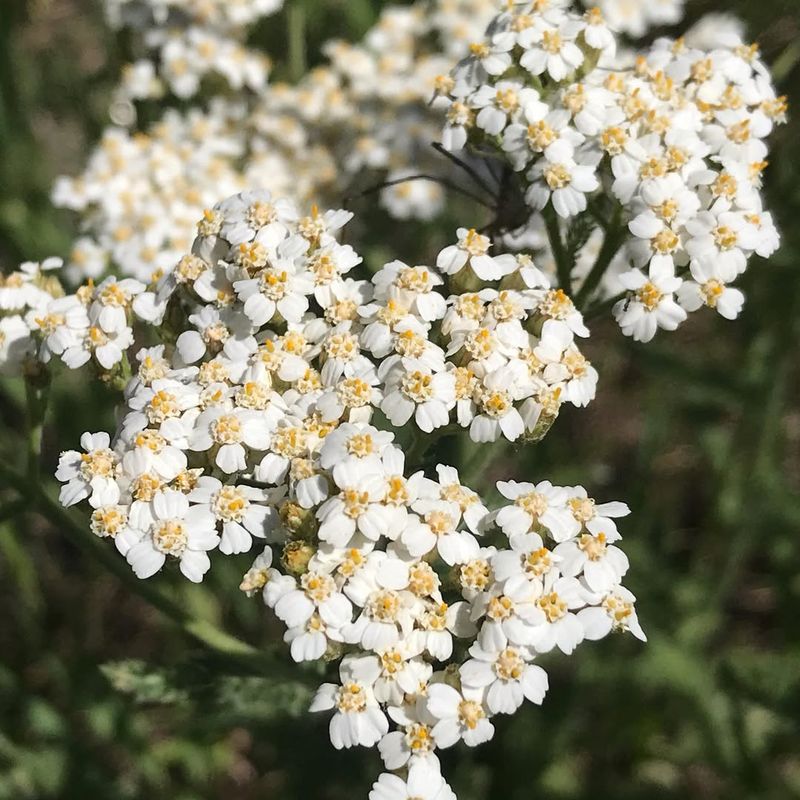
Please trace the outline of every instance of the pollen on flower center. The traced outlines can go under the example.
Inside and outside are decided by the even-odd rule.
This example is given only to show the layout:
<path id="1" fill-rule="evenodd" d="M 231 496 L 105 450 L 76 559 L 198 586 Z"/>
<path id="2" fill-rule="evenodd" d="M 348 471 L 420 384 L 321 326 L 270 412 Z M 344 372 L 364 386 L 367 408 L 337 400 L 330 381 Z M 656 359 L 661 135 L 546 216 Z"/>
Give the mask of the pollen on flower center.
<path id="1" fill-rule="evenodd" d="M 542 300 L 539 309 L 542 314 L 551 318 L 563 320 L 567 318 L 574 310 L 574 305 L 568 295 L 561 289 L 549 290 Z"/>
<path id="2" fill-rule="evenodd" d="M 558 31 L 549 31 L 545 30 L 542 35 L 542 48 L 551 54 L 558 54 L 562 47 L 562 39 Z"/>
<path id="3" fill-rule="evenodd" d="M 271 203 L 262 201 L 256 201 L 248 207 L 246 214 L 246 219 L 253 227 L 260 228 L 264 227 L 275 220 L 277 216 L 277 212 L 275 208 Z"/>
<path id="4" fill-rule="evenodd" d="M 186 549 L 188 541 L 187 535 L 184 523 L 180 520 L 176 519 L 170 519 L 157 522 L 151 528 L 152 541 L 156 549 L 162 553 L 175 557 L 180 557 Z"/>
<path id="5" fill-rule="evenodd" d="M 633 607 L 632 603 L 622 600 L 614 595 L 609 595 L 602 601 L 602 607 L 611 618 L 615 628 L 623 628 L 627 624 L 627 620 L 633 613 Z"/>
<path id="6" fill-rule="evenodd" d="M 367 703 L 366 691 L 360 684 L 354 681 L 346 682 L 338 691 L 337 698 L 337 706 L 339 710 L 345 713 L 357 713 L 362 712 L 366 709 Z"/>
<path id="7" fill-rule="evenodd" d="M 547 511 L 548 503 L 546 496 L 542 493 L 533 491 L 522 495 L 516 498 L 515 503 L 518 506 L 535 520 Z"/>
<path id="8" fill-rule="evenodd" d="M 435 571 L 430 565 L 423 561 L 410 568 L 408 589 L 414 594 L 420 597 L 428 596 L 434 593 L 439 586 L 440 582 L 439 578 Z"/>
<path id="9" fill-rule="evenodd" d="M 434 393 L 432 383 L 432 376 L 417 370 L 407 373 L 403 378 L 401 386 L 404 394 L 410 399 L 417 403 L 422 403 L 431 399 Z"/>
<path id="10" fill-rule="evenodd" d="M 459 703 L 458 710 L 459 721 L 470 730 L 474 730 L 482 719 L 484 719 L 486 715 L 481 705 L 474 701 L 468 700 L 464 700 Z"/>
<path id="11" fill-rule="evenodd" d="M 356 434 L 350 437 L 347 442 L 347 450 L 349 454 L 361 458 L 363 458 L 374 453 L 375 447 L 372 436 L 367 432 L 362 434 Z"/>
<path id="12" fill-rule="evenodd" d="M 340 497 L 344 504 L 344 513 L 351 518 L 356 518 L 365 512 L 369 505 L 369 494 L 366 492 L 361 492 L 355 489 L 349 488 L 341 492 Z"/>
<path id="13" fill-rule="evenodd" d="M 725 287 L 719 280 L 711 279 L 700 286 L 700 290 L 703 296 L 705 304 L 711 308 L 715 308 L 719 299 L 723 292 Z"/>
<path id="14" fill-rule="evenodd" d="M 240 488 L 232 486 L 224 486 L 216 495 L 213 502 L 213 509 L 217 518 L 227 521 L 241 522 L 245 512 L 249 506 L 249 501 L 244 497 Z"/>
<path id="15" fill-rule="evenodd" d="M 738 237 L 736 231 L 725 225 L 719 225 L 713 229 L 712 234 L 717 245 L 722 250 L 729 250 L 736 246 L 738 241 Z"/>
<path id="16" fill-rule="evenodd" d="M 156 475 L 149 473 L 143 473 L 134 480 L 131 485 L 131 491 L 133 496 L 136 500 L 147 501 L 151 501 L 155 495 L 163 486 L 163 481 Z"/>
<path id="17" fill-rule="evenodd" d="M 358 549 L 352 548 L 347 552 L 347 556 L 338 567 L 337 572 L 344 577 L 351 577 L 364 565 L 364 556 Z"/>
<path id="18" fill-rule="evenodd" d="M 519 680 L 522 676 L 525 666 L 525 662 L 516 649 L 512 647 L 508 647 L 499 653 L 494 665 L 494 669 L 498 677 L 503 680 Z"/>
<path id="19" fill-rule="evenodd" d="M 154 394 L 149 403 L 147 409 L 147 416 L 151 423 L 160 423 L 171 417 L 175 417 L 180 415 L 180 408 L 178 404 L 177 397 L 172 393 L 165 390 L 160 390 Z"/>
<path id="20" fill-rule="evenodd" d="M 343 381 L 336 387 L 337 394 L 343 404 L 350 408 L 358 408 L 369 404 L 371 399 L 372 391 L 371 386 L 361 378 L 355 377 Z"/>
<path id="21" fill-rule="evenodd" d="M 420 266 L 414 267 L 405 267 L 398 272 L 395 282 L 398 288 L 405 289 L 415 293 L 423 293 L 429 291 L 430 287 L 430 272 L 426 267 Z"/>
<path id="22" fill-rule="evenodd" d="M 668 227 L 663 227 L 651 240 L 651 246 L 654 251 L 663 255 L 669 254 L 675 251 L 680 244 L 680 239 L 676 233 Z"/>
<path id="23" fill-rule="evenodd" d="M 414 358 L 418 358 L 423 355 L 427 342 L 426 338 L 410 329 L 398 333 L 395 338 L 394 345 L 396 352 L 403 356 Z"/>
<path id="24" fill-rule="evenodd" d="M 470 333 L 465 339 L 464 344 L 466 350 L 474 359 L 486 359 L 494 352 L 496 345 L 494 337 L 491 331 L 486 328 L 481 328 L 476 331 Z"/>
<path id="25" fill-rule="evenodd" d="M 41 331 L 44 335 L 51 335 L 60 327 L 64 325 L 66 321 L 64 315 L 55 313 L 48 313 L 41 317 L 36 317 L 35 322 L 39 327 Z"/>
<path id="26" fill-rule="evenodd" d="M 104 305 L 125 308 L 129 302 L 129 295 L 122 289 L 118 283 L 112 282 L 99 291 L 98 296 L 99 301 Z"/>
<path id="27" fill-rule="evenodd" d="M 269 403 L 270 393 L 269 387 L 261 383 L 252 381 L 248 381 L 241 386 L 237 391 L 235 397 L 236 404 L 241 408 L 264 410 Z"/>
<path id="28" fill-rule="evenodd" d="M 505 89 L 497 89 L 495 97 L 495 105 L 507 114 L 512 114 L 518 108 L 519 104 L 518 96 L 515 90 L 511 88 L 507 88 Z"/>
<path id="29" fill-rule="evenodd" d="M 496 390 L 483 393 L 480 398 L 480 404 L 485 413 L 491 417 L 500 418 L 504 416 L 510 411 L 513 406 L 513 402 L 508 392 L 501 390 Z"/>
<path id="30" fill-rule="evenodd" d="M 429 512 L 424 518 L 426 523 L 435 535 L 440 536 L 452 532 L 454 528 L 455 520 L 447 513 L 439 510 Z"/>
<path id="31" fill-rule="evenodd" d="M 386 503 L 396 505 L 404 505 L 409 498 L 409 493 L 406 480 L 401 476 L 391 476 L 387 481 L 387 486 L 385 500 Z"/>
<path id="32" fill-rule="evenodd" d="M 429 727 L 422 723 L 414 723 L 406 729 L 406 742 L 413 753 L 423 753 L 428 752 L 433 749 L 434 743 Z"/>
<path id="33" fill-rule="evenodd" d="M 92 532 L 101 537 L 114 537 L 125 527 L 128 519 L 124 507 L 120 506 L 113 505 L 97 508 L 92 512 L 90 525 Z"/>
<path id="34" fill-rule="evenodd" d="M 289 278 L 288 273 L 284 270 L 266 269 L 260 273 L 259 278 L 262 293 L 271 299 L 275 301 L 282 299 L 286 294 L 288 290 L 288 284 Z"/>
<path id="35" fill-rule="evenodd" d="M 461 247 L 465 250 L 472 256 L 477 256 L 484 255 L 488 250 L 490 246 L 490 242 L 489 238 L 480 234 L 474 229 L 469 229 L 461 242 Z"/>
<path id="36" fill-rule="evenodd" d="M 148 429 L 142 431 L 135 437 L 133 442 L 135 446 L 145 448 L 156 454 L 160 453 L 167 444 L 166 439 L 156 431 Z"/>
<path id="37" fill-rule="evenodd" d="M 308 596 L 316 602 L 321 602 L 328 598 L 337 589 L 334 581 L 330 576 L 313 572 L 308 572 L 300 577 L 300 584 Z"/>
<path id="38" fill-rule="evenodd" d="M 227 414 L 219 417 L 211 423 L 211 431 L 214 441 L 219 444 L 232 444 L 241 442 L 242 438 L 242 426 L 238 417 L 232 414 Z"/>
<path id="39" fill-rule="evenodd" d="M 441 499 L 458 504 L 462 512 L 478 501 L 474 493 L 457 483 L 453 483 L 442 487 L 440 493 Z"/>
<path id="40" fill-rule="evenodd" d="M 547 548 L 542 547 L 527 554 L 523 559 L 523 567 L 527 573 L 539 577 L 547 573 L 552 567 L 553 562 L 551 553 Z"/>
<path id="41" fill-rule="evenodd" d="M 575 519 L 580 522 L 585 523 L 592 519 L 595 515 L 595 504 L 592 499 L 583 497 L 576 497 L 568 500 L 568 505 Z"/>
<path id="42" fill-rule="evenodd" d="M 380 659 L 384 677 L 393 676 L 402 669 L 405 663 L 401 653 L 395 649 L 390 649 L 381 654 Z"/>
<path id="43" fill-rule="evenodd" d="M 508 597 L 504 595 L 495 596 L 490 599 L 487 611 L 487 616 L 496 621 L 506 620 L 514 614 L 514 602 Z"/>
<path id="44" fill-rule="evenodd" d="M 383 622 L 395 622 L 399 613 L 401 607 L 399 595 L 395 592 L 391 590 L 385 590 L 376 593 L 369 599 L 366 608 L 371 618 Z"/>
<path id="45" fill-rule="evenodd" d="M 484 559 L 475 559 L 462 565 L 460 569 L 460 581 L 463 588 L 480 591 L 487 587 L 491 579 L 491 565 Z"/>
<path id="46" fill-rule="evenodd" d="M 314 275 L 316 285 L 326 285 L 332 283 L 339 273 L 336 263 L 329 253 L 321 252 L 310 259 L 309 263 L 309 267 Z"/>
<path id="47" fill-rule="evenodd" d="M 578 540 L 578 547 L 585 552 L 588 559 L 592 561 L 596 561 L 601 559 L 605 555 L 607 547 L 607 538 L 605 534 L 601 532 L 595 536 L 587 533 L 581 535 Z"/>
<path id="48" fill-rule="evenodd" d="M 537 605 L 545 614 L 549 622 L 553 623 L 565 616 L 568 610 L 568 604 L 554 591 L 544 595 L 537 600 Z"/>
<path id="49" fill-rule="evenodd" d="M 648 281 L 642 287 L 637 290 L 636 295 L 637 299 L 648 311 L 652 311 L 656 309 L 663 298 L 663 294 L 653 283 Z"/>
<path id="50" fill-rule="evenodd" d="M 83 477 L 89 479 L 96 477 L 112 477 L 115 471 L 116 465 L 116 456 L 113 451 L 107 448 L 94 450 L 93 452 L 81 454 L 81 460 L 80 471 Z"/>
<path id="51" fill-rule="evenodd" d="M 535 151 L 541 152 L 556 141 L 558 135 L 549 124 L 543 120 L 528 124 L 527 129 L 526 136 L 529 147 Z"/>

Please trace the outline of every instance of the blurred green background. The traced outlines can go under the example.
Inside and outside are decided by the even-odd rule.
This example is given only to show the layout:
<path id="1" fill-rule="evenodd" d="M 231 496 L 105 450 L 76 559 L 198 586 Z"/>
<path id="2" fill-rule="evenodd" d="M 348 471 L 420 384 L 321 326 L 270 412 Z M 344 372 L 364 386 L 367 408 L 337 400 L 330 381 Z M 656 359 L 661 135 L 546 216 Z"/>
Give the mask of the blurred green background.
<path id="1" fill-rule="evenodd" d="M 618 636 L 582 647 L 575 658 L 544 657 L 552 685 L 544 706 L 499 719 L 494 742 L 474 751 L 448 751 L 443 758 L 460 800 L 716 798 L 766 800 L 800 797 L 800 417 L 797 346 L 800 329 L 800 129 L 795 116 L 774 138 L 766 193 L 783 235 L 783 249 L 768 262 L 753 261 L 744 281 L 748 305 L 735 325 L 709 313 L 644 347 L 623 340 L 612 324 L 596 323 L 588 350 L 602 376 L 597 400 L 586 410 L 565 413 L 542 445 L 522 450 L 488 449 L 485 488 L 496 477 L 581 482 L 600 499 L 624 499 L 634 511 L 621 527 L 632 566 L 626 584 L 634 591 L 649 644 Z M 335 753 L 327 743 L 326 719 L 302 714 L 308 689 L 279 647 L 262 605 L 231 590 L 251 561 L 247 555 L 217 563 L 201 588 L 168 574 L 147 583 L 148 598 L 131 591 L 124 561 L 78 526 L 50 525 L 35 508 L 18 508 L 0 481 L 0 720 L 0 799 L 262 798 L 340 800 L 364 797 L 379 765 L 376 753 Z M 106 121 L 104 110 L 124 53 L 91 0 L 2 0 L 0 8 L 0 268 L 11 269 L 21 260 L 68 252 L 76 221 L 49 205 L 49 187 L 58 173 L 77 174 Z M 794 109 L 800 108 L 800 4 L 795 0 L 689 0 L 690 20 L 709 10 L 730 10 L 744 19 Z M 111 429 L 113 397 L 101 385 L 60 384 L 45 434 L 45 472 L 84 429 Z M 314 64 L 322 41 L 336 34 L 357 41 L 384 5 L 376 0 L 304 0 L 308 58 Z M 4 458 L 23 421 L 17 387 L 5 381 L 0 398 Z M 286 13 L 267 20 L 254 34 L 286 69 Z M 378 241 L 406 253 L 409 240 L 387 224 L 366 242 L 367 256 Z M 421 230 L 429 259 L 451 230 Z M 212 640 L 220 628 L 264 652 L 256 657 L 234 642 Z"/>

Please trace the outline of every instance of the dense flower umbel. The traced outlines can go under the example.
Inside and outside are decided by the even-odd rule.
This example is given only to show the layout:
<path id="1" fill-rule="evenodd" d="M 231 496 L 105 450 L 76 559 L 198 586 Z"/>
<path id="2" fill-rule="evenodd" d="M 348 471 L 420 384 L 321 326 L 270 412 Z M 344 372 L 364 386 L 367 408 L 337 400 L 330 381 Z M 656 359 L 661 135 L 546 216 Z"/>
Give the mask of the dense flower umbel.
<path id="1" fill-rule="evenodd" d="M 595 504 L 581 487 L 499 483 L 506 504 L 492 512 L 453 467 L 438 464 L 434 477 L 408 464 L 392 430 L 376 428 L 379 408 L 391 425 L 421 437 L 449 425 L 467 429 L 474 442 L 542 436 L 563 401 L 582 406 L 592 398 L 597 375 L 575 345 L 588 332 L 565 294 L 548 288 L 530 259 L 491 254 L 492 240 L 465 227 L 436 260 L 443 269 L 392 261 L 367 281 L 357 278 L 360 256 L 336 237 L 351 215 L 346 211 L 301 212 L 264 192 L 246 192 L 218 204 L 203 217 L 192 252 L 148 289 L 131 279 L 81 289 L 85 319 L 108 336 L 129 330 L 134 313 L 162 334 L 165 344 L 139 351 L 138 369 L 125 387 L 125 409 L 114 439 L 103 433 L 82 436 L 83 451 L 62 453 L 57 474 L 63 504 L 89 503 L 93 533 L 112 540 L 138 577 L 147 579 L 172 562 L 188 580 L 201 581 L 215 558 L 251 551 L 257 539 L 259 553 L 240 585 L 249 595 L 261 590 L 265 602 L 286 626 L 285 638 L 294 661 L 340 660 L 340 681 L 320 686 L 311 710 L 332 712 L 330 734 L 334 747 L 377 746 L 386 767 L 370 797 L 453 797 L 439 771 L 437 752 L 459 742 L 473 747 L 493 737 L 493 715 L 514 712 L 525 700 L 542 703 L 548 678 L 534 658 L 555 649 L 569 655 L 581 643 L 623 629 L 644 640 L 630 593 L 619 584 L 628 568 L 614 519 L 629 513 L 623 503 Z M 453 290 L 463 280 L 479 288 L 468 292 Z M 66 351 L 83 353 L 80 337 Z"/>
<path id="2" fill-rule="evenodd" d="M 760 198 L 761 175 L 768 162 L 766 139 L 775 125 L 785 122 L 786 99 L 777 97 L 756 46 L 745 45 L 733 29 L 710 38 L 708 50 L 679 40 L 659 39 L 628 68 L 615 60 L 616 42 L 598 7 L 578 16 L 561 3 L 512 3 L 490 24 L 486 37 L 452 73 L 443 143 L 455 150 L 467 144 L 499 151 L 508 163 L 532 213 L 528 227 L 535 231 L 541 224 L 540 210 L 596 228 L 598 238 L 619 236 L 617 257 L 593 296 L 623 295 L 612 311 L 625 334 L 642 341 L 651 340 L 658 328 L 674 330 L 690 312 L 706 305 L 728 318 L 736 317 L 743 303 L 741 292 L 728 286 L 745 270 L 750 255 L 770 256 L 778 246 L 778 233 Z M 628 32 L 642 32 L 644 18 L 623 20 L 613 2 L 604 2 L 614 20 Z M 679 3 L 657 4 L 669 21 L 679 9 Z M 586 273 L 579 258 L 571 277 L 579 286 Z M 598 250 L 598 241 L 590 239 L 587 248 Z"/>

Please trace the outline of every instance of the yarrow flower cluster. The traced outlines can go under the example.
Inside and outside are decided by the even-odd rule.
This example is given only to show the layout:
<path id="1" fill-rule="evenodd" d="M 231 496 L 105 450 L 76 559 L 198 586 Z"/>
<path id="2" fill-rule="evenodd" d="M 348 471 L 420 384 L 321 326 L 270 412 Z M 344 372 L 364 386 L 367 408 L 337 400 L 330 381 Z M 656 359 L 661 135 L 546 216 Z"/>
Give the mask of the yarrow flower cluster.
<path id="1" fill-rule="evenodd" d="M 206 74 L 221 73 L 233 90 L 201 107 L 168 112 L 148 130 L 133 132 L 134 114 L 107 131 L 82 177 L 58 181 L 53 198 L 83 215 L 83 233 L 63 271 L 61 258 L 26 264 L 0 281 L 0 373 L 25 376 L 34 395 L 58 365 L 83 368 L 124 393 L 115 433 L 87 433 L 58 460 L 61 504 L 88 506 L 90 531 L 113 544 L 141 580 L 174 566 L 190 581 L 201 582 L 217 558 L 255 552 L 239 589 L 262 600 L 283 625 L 292 660 L 335 662 L 339 677 L 318 687 L 310 710 L 327 713 L 333 747 L 377 747 L 386 770 L 374 784 L 369 800 L 453 800 L 436 753 L 460 742 L 471 748 L 492 739 L 496 717 L 543 701 L 549 684 L 537 657 L 624 630 L 644 641 L 631 594 L 621 583 L 629 567 L 616 522 L 630 512 L 621 502 L 596 503 L 582 486 L 497 480 L 498 507 L 469 486 L 489 442 L 529 444 L 546 436 L 564 403 L 581 408 L 594 399 L 599 375 L 581 349 L 590 332 L 581 311 L 611 307 L 623 332 L 645 342 L 704 305 L 734 319 L 745 299 L 733 284 L 753 254 L 769 256 L 779 240 L 760 193 L 769 133 L 787 114 L 756 51 L 728 23 L 675 41 L 660 39 L 636 58 L 623 54 L 616 37 L 675 20 L 682 3 L 603 2 L 579 14 L 564 0 L 480 0 L 422 0 L 408 7 L 388 7 L 360 44 L 328 43 L 327 62 L 294 85 L 266 83 L 265 60 L 244 49 L 246 26 L 281 7 L 280 0 L 107 0 L 111 21 L 142 30 L 148 57 L 128 68 L 116 100 L 124 105 L 168 91 L 184 99 L 199 93 Z M 437 172 L 430 143 L 438 133 L 451 156 L 444 166 L 482 189 L 494 220 L 460 228 L 434 257 L 367 266 L 341 234 L 353 215 L 345 209 L 321 211 L 311 197 L 339 203 L 365 174 L 386 177 L 379 201 L 396 219 L 432 219 L 444 205 L 444 187 L 465 189 Z M 429 456 L 439 436 L 469 436 L 476 461 L 451 466 Z"/>
<path id="2" fill-rule="evenodd" d="M 733 34 L 724 37 L 725 43 L 705 52 L 680 40 L 660 39 L 628 69 L 617 69 L 615 37 L 597 7 L 579 17 L 562 2 L 550 2 L 544 10 L 541 3 L 516 3 L 493 19 L 486 37 L 453 72 L 442 142 L 451 149 L 488 147 L 503 155 L 532 214 L 530 226 L 551 215 L 548 231 L 554 260 L 562 259 L 559 220 L 580 219 L 615 243 L 627 268 L 614 276 L 598 295 L 622 293 L 613 312 L 624 334 L 646 342 L 660 329 L 673 330 L 693 311 L 706 305 L 730 320 L 738 315 L 744 300 L 742 293 L 729 285 L 744 271 L 751 255 L 770 256 L 780 243 L 771 215 L 764 211 L 760 188 L 768 151 L 765 140 L 775 125 L 786 121 L 786 100 L 777 96 L 755 46 L 746 45 Z"/>
<path id="3" fill-rule="evenodd" d="M 163 89 L 158 73 L 166 67 L 154 54 L 127 68 L 111 112 L 117 126 L 107 129 L 80 177 L 60 177 L 53 189 L 54 203 L 79 213 L 83 235 L 76 241 L 65 272 L 71 282 L 100 277 L 111 271 L 145 281 L 172 265 L 192 244 L 184 238 L 196 219 L 220 197 L 257 185 L 303 204 L 308 200 L 338 202 L 365 173 L 391 182 L 380 194 L 382 205 L 396 219 L 433 218 L 444 206 L 443 188 L 434 181 L 393 182 L 424 170 L 443 172 L 430 145 L 437 137 L 439 113 L 427 105 L 438 81 L 467 50 L 469 41 L 480 36 L 496 8 L 493 0 L 419 0 L 413 7 L 387 7 L 359 45 L 332 40 L 323 48 L 330 61 L 302 78 L 298 84 L 264 82 L 256 87 L 231 88 L 186 111 L 171 109 L 145 130 L 128 131 L 137 119 L 133 102 Z M 137 25 L 187 65 L 173 93 L 196 92 L 202 73 L 195 57 L 186 53 L 192 27 L 224 24 L 241 38 L 242 29 L 278 3 L 170 3 L 115 0 L 108 11 L 114 25 Z M 206 48 L 233 70 L 247 63 L 216 47 Z"/>
<path id="4" fill-rule="evenodd" d="M 596 375 L 574 342 L 589 332 L 564 293 L 550 289 L 528 256 L 491 255 L 491 240 L 471 229 L 458 230 L 458 242 L 440 251 L 436 267 L 389 262 L 368 281 L 350 276 L 362 259 L 336 236 L 352 215 L 338 210 L 301 215 L 292 203 L 247 191 L 218 204 L 203 217 L 192 251 L 150 288 L 131 279 L 109 281 L 61 300 L 79 304 L 83 324 L 130 340 L 132 314 L 155 326 L 165 343 L 138 351 L 138 369 L 124 388 L 125 408 L 115 435 L 86 433 L 80 451 L 63 452 L 57 470 L 63 505 L 89 504 L 91 531 L 112 541 L 139 578 L 149 578 L 173 561 L 190 581 L 202 581 L 216 551 L 229 556 L 261 548 L 240 587 L 249 594 L 258 591 L 283 624 L 294 661 L 339 660 L 340 683 L 321 685 L 310 708 L 333 711 L 329 730 L 334 747 L 377 746 L 390 772 L 378 779 L 372 798 L 403 781 L 443 787 L 436 752 L 462 740 L 471 747 L 492 738 L 494 714 L 511 714 L 526 700 L 541 704 L 547 688 L 546 672 L 533 659 L 555 649 L 569 655 L 582 642 L 624 629 L 643 639 L 630 593 L 619 584 L 628 568 L 614 519 L 629 513 L 622 503 L 595 504 L 583 488 L 500 481 L 497 488 L 507 502 L 492 512 L 453 467 L 437 464 L 434 477 L 417 468 L 394 434 L 419 428 L 412 440 L 450 426 L 467 428 L 474 442 L 541 437 L 563 401 L 582 406 L 593 397 Z M 68 367 L 92 357 L 109 370 L 118 358 L 89 348 L 80 332 L 61 350 Z M 58 324 L 45 336 L 69 336 Z"/>
<path id="5" fill-rule="evenodd" d="M 222 79 L 234 90 L 248 89 L 256 92 L 264 88 L 268 75 L 268 59 L 261 53 L 245 46 L 246 28 L 262 18 L 273 14 L 281 9 L 284 0 L 128 0 L 105 0 L 106 15 L 113 28 L 130 28 L 138 34 L 146 54 L 124 68 L 116 99 L 120 103 L 161 97 L 167 90 L 183 100 L 198 94 L 202 80 L 211 74 Z"/>

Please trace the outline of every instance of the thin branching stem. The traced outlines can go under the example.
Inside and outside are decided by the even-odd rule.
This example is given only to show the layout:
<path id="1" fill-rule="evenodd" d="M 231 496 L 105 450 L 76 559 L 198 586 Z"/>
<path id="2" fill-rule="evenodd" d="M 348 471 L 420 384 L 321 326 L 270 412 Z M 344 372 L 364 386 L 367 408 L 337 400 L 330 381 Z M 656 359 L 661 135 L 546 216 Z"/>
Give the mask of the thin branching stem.
<path id="1" fill-rule="evenodd" d="M 548 203 L 542 211 L 543 216 L 550 245 L 556 264 L 558 280 L 560 288 L 569 293 L 571 288 L 571 278 L 572 266 L 562 239 L 560 229 L 558 217 L 551 203 Z"/>
<path id="2" fill-rule="evenodd" d="M 34 510 L 61 532 L 69 535 L 71 541 L 98 560 L 111 572 L 150 604 L 176 623 L 185 633 L 215 652 L 233 658 L 263 658 L 259 650 L 218 628 L 209 621 L 194 618 L 180 606 L 143 581 L 138 580 L 125 564 L 80 522 L 54 499 L 39 481 L 33 483 L 0 460 L 0 479 L 7 486 L 14 489 L 25 501 L 24 508 Z"/>
<path id="3" fill-rule="evenodd" d="M 445 148 L 441 143 L 433 142 L 432 147 L 439 153 L 445 157 L 460 169 L 464 171 L 475 183 L 495 200 L 496 200 L 494 192 L 492 188 L 474 168 L 466 162 L 456 156 Z"/>
<path id="4" fill-rule="evenodd" d="M 488 208 L 493 209 L 494 207 L 490 202 L 478 195 L 446 178 L 429 174 L 421 173 L 417 174 L 382 182 L 366 189 L 359 193 L 358 196 L 362 197 L 370 195 L 389 187 L 412 181 L 423 180 L 437 183 L 453 191 L 463 195 Z M 344 205 L 347 206 L 352 196 L 344 197 Z"/>
<path id="5" fill-rule="evenodd" d="M 575 297 L 575 305 L 581 310 L 591 298 L 592 294 L 601 281 L 613 259 L 619 251 L 624 242 L 626 230 L 620 221 L 620 208 L 615 211 L 614 217 L 610 223 L 604 227 L 605 233 L 602 247 L 593 266 L 581 286 Z"/>

